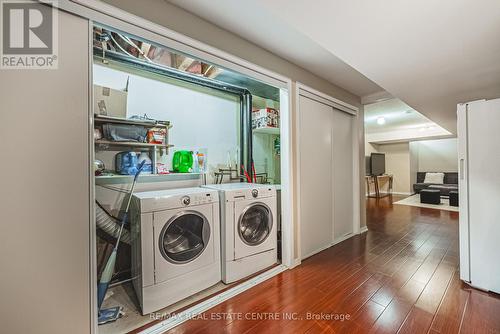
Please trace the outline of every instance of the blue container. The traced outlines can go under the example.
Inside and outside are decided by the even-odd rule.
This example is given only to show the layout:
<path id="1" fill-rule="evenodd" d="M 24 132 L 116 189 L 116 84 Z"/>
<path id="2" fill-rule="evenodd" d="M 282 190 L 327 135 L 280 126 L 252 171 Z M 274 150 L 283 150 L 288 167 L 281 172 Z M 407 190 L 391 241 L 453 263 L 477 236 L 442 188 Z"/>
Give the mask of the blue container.
<path id="1" fill-rule="evenodd" d="M 153 171 L 152 166 L 152 162 L 147 152 L 143 150 L 137 159 L 138 163 L 140 163 L 143 161 L 145 161 L 145 163 L 141 172 L 143 174 L 151 174 Z"/>
<path id="2" fill-rule="evenodd" d="M 125 152 L 121 152 L 115 155 L 115 168 L 116 172 L 122 175 L 135 175 L 139 169 L 137 169 L 138 159 L 136 152 L 127 151 Z"/>

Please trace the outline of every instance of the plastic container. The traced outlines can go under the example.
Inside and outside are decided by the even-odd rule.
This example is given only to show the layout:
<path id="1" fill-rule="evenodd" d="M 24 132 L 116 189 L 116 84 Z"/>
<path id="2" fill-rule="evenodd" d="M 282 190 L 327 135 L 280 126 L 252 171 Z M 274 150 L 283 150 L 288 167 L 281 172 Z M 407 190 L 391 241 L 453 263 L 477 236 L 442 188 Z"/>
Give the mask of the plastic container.
<path id="1" fill-rule="evenodd" d="M 206 150 L 202 149 L 200 149 L 195 153 L 193 157 L 194 161 L 194 165 L 193 170 L 196 173 L 204 173 L 208 170 L 206 165 L 207 161 L 207 157 Z"/>
<path id="2" fill-rule="evenodd" d="M 176 151 L 173 156 L 173 161 L 172 163 L 173 167 L 173 171 L 179 173 L 187 173 L 192 172 L 193 168 L 193 152 L 191 151 L 179 150 L 181 151 Z"/>
<path id="3" fill-rule="evenodd" d="M 120 153 L 116 154 L 115 159 L 115 168 L 116 172 L 122 175 L 135 175 L 137 171 L 138 158 L 136 153 L 131 151 L 120 152 Z"/>
<path id="4" fill-rule="evenodd" d="M 145 161 L 145 163 L 141 173 L 144 174 L 150 174 L 153 172 L 152 165 L 152 161 L 149 156 L 147 151 L 142 151 L 137 160 L 138 160 L 137 163 L 142 163 L 140 162 Z"/>
<path id="5" fill-rule="evenodd" d="M 158 175 L 159 174 L 168 174 L 170 171 L 169 160 L 168 156 L 166 152 L 166 148 L 162 148 L 160 152 L 161 152 L 161 154 L 156 165 Z"/>

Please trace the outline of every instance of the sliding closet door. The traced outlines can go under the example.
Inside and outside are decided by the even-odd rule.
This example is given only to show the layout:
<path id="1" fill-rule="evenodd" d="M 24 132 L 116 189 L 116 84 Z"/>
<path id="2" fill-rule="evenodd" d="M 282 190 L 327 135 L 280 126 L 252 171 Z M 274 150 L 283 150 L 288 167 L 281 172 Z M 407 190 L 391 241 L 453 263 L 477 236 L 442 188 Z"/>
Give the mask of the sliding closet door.
<path id="1" fill-rule="evenodd" d="M 353 143 L 353 127 L 354 117 L 347 113 L 333 108 L 333 132 L 333 174 L 334 186 L 333 190 L 334 208 L 334 216 L 333 220 L 334 224 L 333 230 L 334 234 L 334 242 L 343 238 L 353 233 L 353 202 L 354 198 L 353 189 L 354 168 Z"/>
<path id="2" fill-rule="evenodd" d="M 1 179 L 0 258 L 1 267 L 0 304 L 0 333 L 89 333 L 91 329 L 90 282 L 90 185 L 89 132 L 89 26 L 86 20 L 59 10 L 58 21 L 58 69 L 19 69 L 0 70 L 0 104 Z"/>
<path id="3" fill-rule="evenodd" d="M 335 108 L 321 97 L 315 98 L 314 94 L 305 93 L 299 97 L 299 155 L 300 177 L 299 201 L 300 223 L 300 246 L 302 259 L 312 255 L 351 235 L 353 231 L 354 193 L 355 177 L 357 177 L 354 161 L 356 157 L 353 152 L 354 129 L 355 117 L 348 113 Z"/>
<path id="4" fill-rule="evenodd" d="M 299 142 L 300 158 L 300 237 L 301 259 L 305 258 L 331 245 L 333 233 L 333 204 L 332 181 L 332 107 L 300 95 L 299 101 L 300 143 Z"/>

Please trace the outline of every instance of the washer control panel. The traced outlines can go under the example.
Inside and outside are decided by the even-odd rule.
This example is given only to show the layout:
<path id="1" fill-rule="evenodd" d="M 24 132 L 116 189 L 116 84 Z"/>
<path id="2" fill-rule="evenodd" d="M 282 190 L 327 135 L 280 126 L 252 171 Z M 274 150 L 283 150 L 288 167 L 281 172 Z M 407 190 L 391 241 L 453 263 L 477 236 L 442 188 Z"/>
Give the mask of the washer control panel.
<path id="1" fill-rule="evenodd" d="M 188 196 L 183 196 L 181 199 L 181 203 L 186 206 L 190 204 L 191 202 L 191 198 Z"/>
<path id="2" fill-rule="evenodd" d="M 203 194 L 198 194 L 189 196 L 185 196 L 181 197 L 181 203 L 183 206 L 196 205 L 211 203 L 213 200 L 212 195 L 209 193 L 201 193 Z"/>

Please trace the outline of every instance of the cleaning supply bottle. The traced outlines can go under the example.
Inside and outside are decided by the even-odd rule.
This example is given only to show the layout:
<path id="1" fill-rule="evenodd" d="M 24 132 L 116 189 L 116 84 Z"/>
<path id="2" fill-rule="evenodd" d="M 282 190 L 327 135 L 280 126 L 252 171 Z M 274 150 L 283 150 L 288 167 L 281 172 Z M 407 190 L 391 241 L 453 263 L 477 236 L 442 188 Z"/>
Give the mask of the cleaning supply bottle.
<path id="1" fill-rule="evenodd" d="M 189 173 L 193 171 L 193 151 L 181 150 L 180 151 L 176 151 L 173 156 L 173 161 L 172 163 L 173 167 L 173 171 L 177 173 Z"/>
<path id="2" fill-rule="evenodd" d="M 275 152 L 276 155 L 280 155 L 280 136 L 277 136 L 274 141 L 274 144 L 273 144 Z"/>
<path id="3" fill-rule="evenodd" d="M 204 153 L 201 151 L 197 151 L 194 155 L 194 170 L 192 170 L 196 173 L 204 173 L 206 170 L 205 161 L 206 163 L 206 158 L 205 153 Z"/>
<path id="4" fill-rule="evenodd" d="M 146 161 L 142 170 L 142 174 L 151 174 L 153 170 L 152 169 L 152 161 L 149 156 L 147 151 L 141 151 L 141 153 L 138 158 L 138 164 L 142 162 L 142 161 Z"/>
<path id="5" fill-rule="evenodd" d="M 169 160 L 168 156 L 166 152 L 166 148 L 161 148 L 161 152 L 159 160 L 157 163 L 157 173 L 160 174 L 168 174 L 170 171 Z"/>

